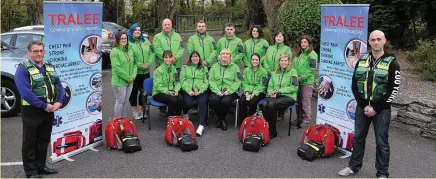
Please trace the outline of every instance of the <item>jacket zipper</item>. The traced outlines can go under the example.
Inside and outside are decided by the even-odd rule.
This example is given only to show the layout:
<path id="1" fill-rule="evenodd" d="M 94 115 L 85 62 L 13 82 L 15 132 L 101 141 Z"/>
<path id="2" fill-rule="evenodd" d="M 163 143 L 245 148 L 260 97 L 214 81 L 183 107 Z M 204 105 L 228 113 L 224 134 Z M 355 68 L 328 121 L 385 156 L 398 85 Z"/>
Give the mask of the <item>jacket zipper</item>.
<path id="1" fill-rule="evenodd" d="M 272 67 L 273 65 L 272 70 L 274 70 L 274 66 L 276 62 L 276 58 L 275 58 L 278 51 L 279 50 L 277 44 L 276 46 L 276 50 L 273 54 L 273 62 Z"/>
<path id="2" fill-rule="evenodd" d="M 196 69 L 194 68 L 192 75 L 193 73 L 193 81 L 192 86 L 192 90 L 194 90 L 195 79 L 195 75 Z"/>
<path id="3" fill-rule="evenodd" d="M 227 67 L 224 67 L 224 71 L 221 67 L 222 77 L 222 83 L 221 81 L 222 85 L 221 90 L 222 92 L 222 88 L 224 85 L 224 81 L 223 83 L 225 71 Z"/>
<path id="4" fill-rule="evenodd" d="M 138 45 L 140 47 L 141 50 L 141 56 L 142 56 L 143 63 L 142 64 L 144 64 L 145 59 L 144 59 L 143 48 L 142 47 L 141 44 Z M 141 70 L 143 70 L 141 69 Z M 142 68 L 142 67 L 141 67 Z"/>
<path id="5" fill-rule="evenodd" d="M 283 70 L 282 75 L 280 81 L 279 89 L 280 87 L 281 89 L 283 77 L 284 76 L 284 72 Z"/>
<path id="6" fill-rule="evenodd" d="M 128 65 L 128 69 L 129 75 L 131 75 L 130 64 L 130 59 L 126 51 L 125 50 L 124 54 L 127 58 L 129 60 L 127 60 L 129 64 Z"/>

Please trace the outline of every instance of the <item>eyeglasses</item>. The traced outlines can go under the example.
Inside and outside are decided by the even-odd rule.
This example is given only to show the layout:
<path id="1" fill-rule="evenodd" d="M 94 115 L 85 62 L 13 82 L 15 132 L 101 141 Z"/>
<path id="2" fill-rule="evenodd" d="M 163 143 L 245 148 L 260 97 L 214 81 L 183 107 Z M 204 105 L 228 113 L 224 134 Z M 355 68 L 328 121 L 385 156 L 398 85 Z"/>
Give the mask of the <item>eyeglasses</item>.
<path id="1" fill-rule="evenodd" d="M 44 50 L 35 50 L 30 52 L 32 52 L 32 53 L 36 55 L 40 53 L 43 54 L 44 54 Z"/>

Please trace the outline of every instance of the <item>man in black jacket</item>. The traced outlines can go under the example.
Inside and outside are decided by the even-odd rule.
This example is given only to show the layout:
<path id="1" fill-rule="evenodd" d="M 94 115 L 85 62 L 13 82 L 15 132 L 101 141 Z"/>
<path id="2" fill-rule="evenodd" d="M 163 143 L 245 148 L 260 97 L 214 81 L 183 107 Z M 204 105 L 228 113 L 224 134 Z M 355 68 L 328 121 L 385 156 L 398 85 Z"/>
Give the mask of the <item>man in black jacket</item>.
<path id="1" fill-rule="evenodd" d="M 371 46 L 371 52 L 366 56 L 362 58 L 357 62 L 353 76 L 352 83 L 352 91 L 358 104 L 356 111 L 355 128 L 355 135 L 353 143 L 353 151 L 348 166 L 337 173 L 341 176 L 347 176 L 355 174 L 361 169 L 364 155 L 365 146 L 365 142 L 371 122 L 373 123 L 376 139 L 376 167 L 377 171 L 376 176 L 379 178 L 386 178 L 389 176 L 388 169 L 389 165 L 390 149 L 388 139 L 388 134 L 391 117 L 391 102 L 398 94 L 401 76 L 400 73 L 400 67 L 395 56 L 384 51 L 383 47 L 386 42 L 385 34 L 381 31 L 377 30 L 370 33 L 369 42 Z"/>

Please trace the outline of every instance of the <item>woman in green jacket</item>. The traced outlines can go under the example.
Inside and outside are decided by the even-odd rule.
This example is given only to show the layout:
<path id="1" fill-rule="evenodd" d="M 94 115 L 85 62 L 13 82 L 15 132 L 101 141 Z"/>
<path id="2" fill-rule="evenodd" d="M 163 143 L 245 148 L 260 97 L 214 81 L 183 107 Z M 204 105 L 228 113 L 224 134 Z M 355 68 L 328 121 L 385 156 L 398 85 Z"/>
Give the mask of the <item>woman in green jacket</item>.
<path id="1" fill-rule="evenodd" d="M 281 54 L 288 54 L 290 57 L 292 54 L 292 52 L 290 48 L 285 44 L 287 41 L 287 39 L 283 32 L 279 32 L 275 34 L 274 33 L 275 45 L 271 46 L 270 45 L 268 49 L 266 52 L 265 56 L 262 57 L 261 61 L 263 66 L 267 71 L 270 75 L 279 65 L 279 58 Z"/>
<path id="2" fill-rule="evenodd" d="M 150 77 L 150 68 L 154 58 L 153 50 L 150 46 L 149 42 L 144 39 L 141 28 L 137 24 L 133 24 L 129 30 L 129 45 L 133 52 L 133 54 L 136 64 L 137 75 L 133 84 L 132 92 L 129 99 L 130 101 L 130 105 L 132 106 L 133 116 L 136 119 L 142 119 L 143 115 L 142 109 L 143 107 L 143 100 L 140 98 L 138 101 L 138 91 L 142 97 L 143 80 Z"/>
<path id="3" fill-rule="evenodd" d="M 209 83 L 211 92 L 210 99 L 210 106 L 213 111 L 217 114 L 219 119 L 216 124 L 216 128 L 220 128 L 223 130 L 227 130 L 227 125 L 225 119 L 225 115 L 228 113 L 233 101 L 238 97 L 237 92 L 241 85 L 242 78 L 242 74 L 240 73 L 240 69 L 239 65 L 232 63 L 232 58 L 231 53 L 228 49 L 224 48 L 220 53 L 219 58 L 219 63 L 215 63 L 211 68 L 209 74 Z"/>
<path id="4" fill-rule="evenodd" d="M 196 103 L 199 107 L 199 111 L 200 123 L 196 131 L 197 135 L 201 136 L 203 131 L 206 124 L 207 102 L 208 96 L 207 91 L 209 84 L 208 75 L 208 71 L 207 67 L 203 66 L 200 60 L 200 56 L 197 51 L 193 51 L 190 56 L 188 63 L 181 68 L 180 78 L 181 88 L 183 92 L 183 96 L 185 104 L 183 112 L 184 110 L 185 117 L 188 117 L 187 113 Z"/>
<path id="5" fill-rule="evenodd" d="M 299 42 L 298 47 L 294 53 L 293 58 L 293 67 L 297 70 L 299 78 L 300 89 L 302 98 L 302 108 L 303 126 L 308 126 L 311 121 L 311 102 L 313 90 L 314 79 L 315 71 L 316 73 L 318 55 L 313 49 L 312 41 L 310 36 L 305 35 L 300 38 L 298 42 Z"/>
<path id="6" fill-rule="evenodd" d="M 273 72 L 270 79 L 268 84 L 268 88 L 267 92 L 269 96 L 262 105 L 262 111 L 265 118 L 268 121 L 270 128 L 269 127 L 271 139 L 277 136 L 276 122 L 277 114 L 277 110 L 284 110 L 295 103 L 296 96 L 298 88 L 298 78 L 297 71 L 292 68 L 290 57 L 288 54 L 282 54 L 279 59 L 279 68 Z"/>
<path id="7" fill-rule="evenodd" d="M 127 103 L 129 100 L 130 94 L 132 90 L 133 83 L 136 77 L 137 72 L 133 56 L 133 51 L 129 48 L 128 37 L 126 32 L 122 32 L 117 36 L 116 41 L 116 46 L 111 50 L 110 57 L 111 62 L 112 66 L 112 84 L 116 100 L 114 108 L 114 117 L 118 117 L 127 116 Z"/>
<path id="8" fill-rule="evenodd" d="M 251 58 L 254 53 L 257 53 L 260 57 L 260 59 L 265 55 L 267 50 L 269 46 L 268 42 L 264 39 L 263 38 L 263 32 L 261 27 L 257 25 L 253 26 L 250 30 L 250 36 L 252 37 L 244 42 L 245 49 L 244 54 L 245 52 L 244 60 L 244 64 L 245 68 L 251 66 Z"/>
<path id="9" fill-rule="evenodd" d="M 181 95 L 179 93 L 181 87 L 180 86 L 179 77 L 176 68 L 173 64 L 174 58 L 171 51 L 169 50 L 163 52 L 163 64 L 157 68 L 154 72 L 153 85 L 152 95 L 154 100 L 166 104 L 168 107 L 168 115 L 171 116 L 176 115 L 180 115 L 183 104 L 183 100 Z"/>
<path id="10" fill-rule="evenodd" d="M 242 87 L 244 93 L 240 102 L 240 115 L 239 117 L 241 122 L 248 116 L 253 115 L 256 111 L 257 107 L 257 103 L 261 100 L 265 98 L 266 94 L 266 88 L 268 84 L 268 73 L 264 68 L 260 66 L 260 58 L 259 54 L 255 53 L 251 57 L 251 65 L 244 70 L 243 74 Z M 249 110 L 247 112 L 247 106 Z"/>

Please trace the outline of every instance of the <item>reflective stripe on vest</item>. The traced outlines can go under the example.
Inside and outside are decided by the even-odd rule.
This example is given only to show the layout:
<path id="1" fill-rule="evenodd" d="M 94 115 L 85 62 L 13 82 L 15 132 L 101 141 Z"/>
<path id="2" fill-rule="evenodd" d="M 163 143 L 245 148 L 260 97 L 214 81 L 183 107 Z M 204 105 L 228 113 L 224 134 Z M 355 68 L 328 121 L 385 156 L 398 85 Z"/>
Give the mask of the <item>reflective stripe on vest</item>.
<path id="1" fill-rule="evenodd" d="M 26 60 L 20 63 L 29 73 L 29 77 L 31 89 L 34 94 L 40 99 L 45 101 L 49 103 L 54 101 L 57 97 L 56 89 L 54 83 L 54 82 L 56 78 L 56 72 L 54 68 L 51 64 L 44 64 L 46 70 L 45 77 L 44 76 L 29 60 Z M 52 91 L 52 95 L 48 95 L 49 91 L 47 86 L 47 82 L 51 87 Z M 27 106 L 25 105 L 30 105 L 30 103 L 23 99 L 22 100 L 22 105 Z"/>
<path id="2" fill-rule="evenodd" d="M 370 64 L 371 55 L 369 55 L 364 59 L 360 60 L 359 63 L 357 70 L 356 68 L 356 73 L 355 80 L 357 80 L 358 92 L 362 98 L 366 99 L 370 99 L 372 101 L 377 102 L 387 91 L 386 84 L 387 86 L 388 80 L 389 66 L 394 58 L 392 57 L 385 57 L 371 69 Z M 373 69 L 373 80 L 371 86 L 372 95 L 370 97 L 368 94 L 368 86 L 369 72 Z"/>

